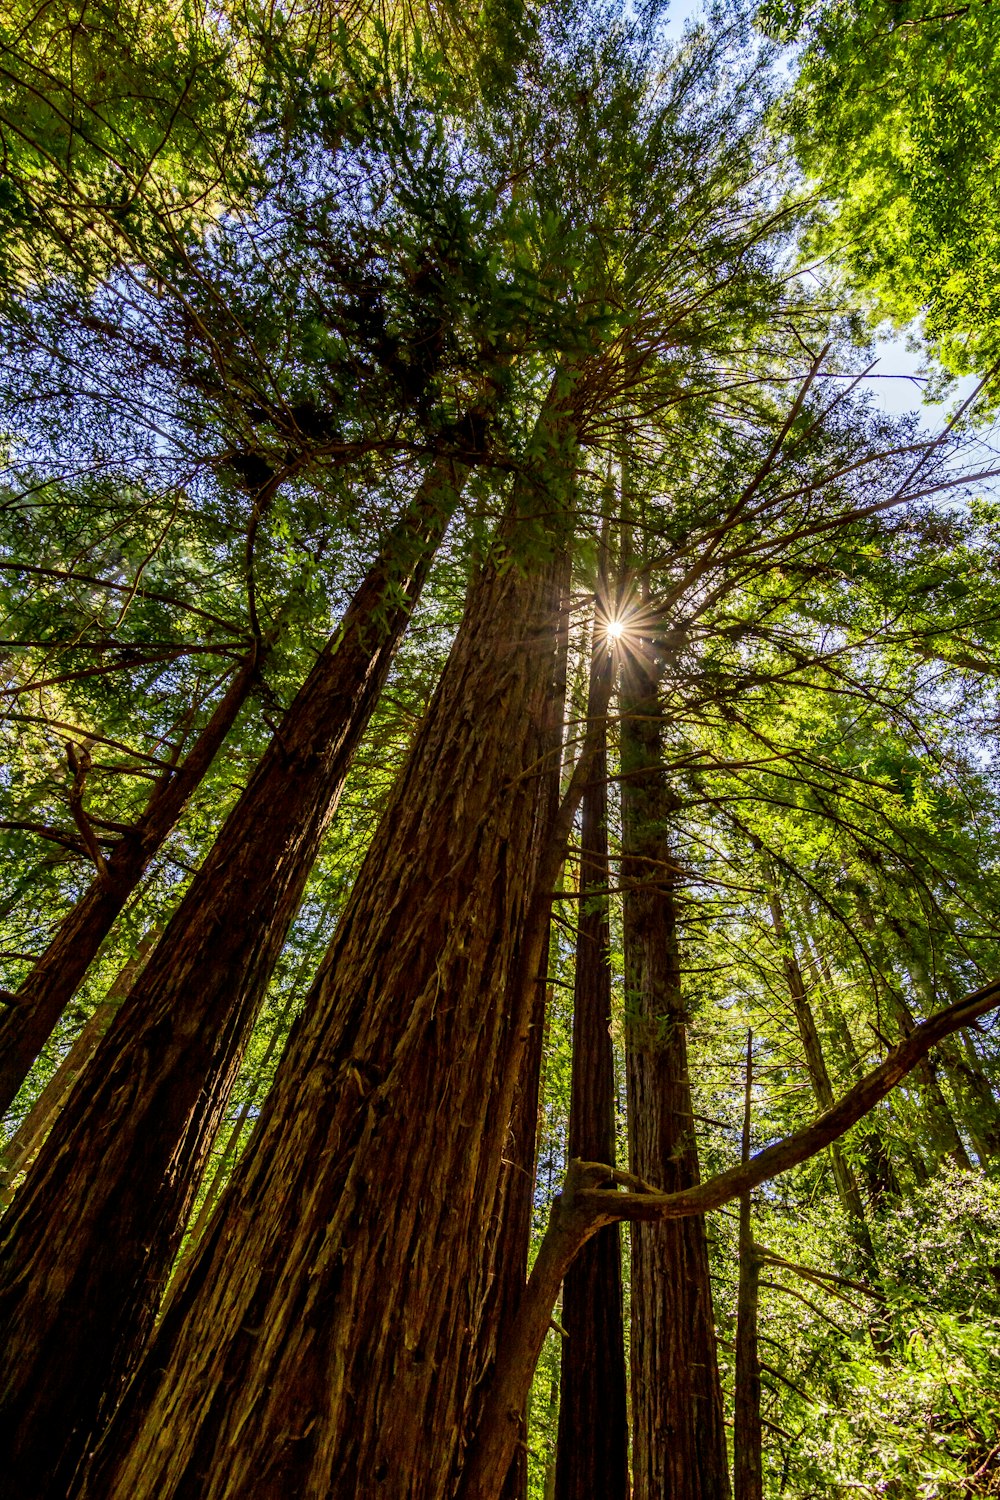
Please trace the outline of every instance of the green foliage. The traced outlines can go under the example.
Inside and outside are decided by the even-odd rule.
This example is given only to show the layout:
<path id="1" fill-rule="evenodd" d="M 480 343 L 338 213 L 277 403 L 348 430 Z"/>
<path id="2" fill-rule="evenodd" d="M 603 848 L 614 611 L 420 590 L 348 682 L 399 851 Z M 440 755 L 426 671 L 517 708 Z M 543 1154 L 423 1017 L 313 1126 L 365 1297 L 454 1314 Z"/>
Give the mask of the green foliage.
<path id="1" fill-rule="evenodd" d="M 843 255 L 855 284 L 870 300 L 876 318 L 888 316 L 901 325 L 922 314 L 927 335 L 950 370 L 987 372 L 1000 352 L 1000 313 L 993 270 L 998 254 L 998 198 L 996 162 L 1000 125 L 994 74 L 1000 31 L 995 9 L 983 3 L 934 8 L 909 0 L 873 3 L 789 4 L 776 0 L 761 7 L 763 25 L 800 48 L 791 117 L 801 161 L 835 213 L 818 215 L 812 243 L 820 254 L 833 249 Z"/>

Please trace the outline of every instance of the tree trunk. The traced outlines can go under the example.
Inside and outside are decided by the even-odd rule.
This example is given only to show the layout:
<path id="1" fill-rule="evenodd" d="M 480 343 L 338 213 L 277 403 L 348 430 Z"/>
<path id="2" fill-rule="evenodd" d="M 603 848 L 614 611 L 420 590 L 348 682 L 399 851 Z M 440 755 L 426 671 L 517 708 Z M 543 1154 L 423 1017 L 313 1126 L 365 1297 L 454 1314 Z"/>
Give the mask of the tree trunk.
<path id="1" fill-rule="evenodd" d="M 759 1151 L 750 1161 L 715 1175 L 704 1184 L 665 1195 L 640 1178 L 615 1170 L 613 1176 L 628 1191 L 606 1190 L 596 1185 L 608 1177 L 608 1166 L 576 1160 L 569 1162 L 562 1190 L 552 1201 L 548 1224 L 484 1405 L 482 1419 L 468 1451 L 457 1500 L 493 1500 L 497 1489 L 495 1478 L 509 1464 L 516 1433 L 510 1418 L 523 1407 L 551 1319 L 560 1286 L 573 1259 L 591 1235 L 610 1221 L 663 1222 L 716 1209 L 810 1158 L 846 1132 L 896 1087 L 933 1045 L 959 1028 L 971 1025 L 1000 1004 L 1000 980 L 931 1017 L 908 1039 L 901 1042 L 829 1111 L 787 1137 Z"/>
<path id="2" fill-rule="evenodd" d="M 79 1085 L 4 1221 L 0 1253 L 0 1320 L 8 1351 L 2 1418 L 10 1500 L 64 1492 L 96 1422 L 110 1412 L 124 1378 L 142 1351 L 251 1027 L 357 744 L 387 676 L 392 655 L 459 494 L 453 466 L 436 462 L 300 692 Z"/>
<path id="3" fill-rule="evenodd" d="M 629 1487 L 627 1398 L 623 1319 L 620 1231 L 618 1224 L 606 1226 L 587 1242 L 567 1272 L 563 1288 L 562 1323 L 567 1335 L 562 1346 L 555 1500 L 627 1500 Z M 611 975 L 609 962 L 607 792 L 606 732 L 602 721 L 600 748 L 593 762 L 593 778 L 583 794 L 578 919 L 574 989 L 573 1042 L 568 1157 L 615 1164 L 616 1098 L 611 1023 Z M 608 643 L 596 639 L 588 695 L 588 720 L 606 721 L 610 675 Z"/>
<path id="4" fill-rule="evenodd" d="M 105 861 L 106 877 L 98 876 L 60 924 L 46 950 L 17 991 L 16 1001 L 0 1015 L 0 1115 L 8 1110 L 115 921 L 140 882 L 151 861 L 175 825 L 187 801 L 202 780 L 251 691 L 260 665 L 260 653 L 254 649 L 240 666 L 180 767 L 157 786 L 132 831 L 123 837 Z"/>
<path id="5" fill-rule="evenodd" d="M 761 1373 L 758 1348 L 758 1316 L 760 1256 L 752 1234 L 751 1193 L 747 1191 L 740 1195 L 739 1224 L 739 1263 L 734 1406 L 734 1500 L 763 1500 L 761 1398 Z M 748 1036 L 741 1160 L 745 1166 L 750 1160 L 751 1102 L 752 1098 L 752 1031 Z"/>
<path id="6" fill-rule="evenodd" d="M 982 1070 L 968 1034 L 947 1038 L 939 1047 L 939 1055 L 954 1098 L 959 1105 L 961 1117 L 981 1163 L 1000 1153 L 1000 1115 L 992 1086 Z M 925 1014 L 933 1013 L 938 1004 L 934 983 L 923 957 L 910 935 L 897 923 L 897 931 L 908 952 L 908 964 L 915 988 L 922 999 Z"/>
<path id="7" fill-rule="evenodd" d="M 537 1134 L 547 1012 L 551 991 L 548 979 L 550 923 L 546 901 L 542 942 L 536 958 L 530 955 L 522 973 L 524 995 L 509 1008 L 508 1024 L 520 1025 L 522 1016 L 528 1015 L 522 1062 L 516 1073 L 510 1128 L 504 1148 L 494 1218 L 500 1238 L 491 1259 L 496 1268 L 481 1322 L 482 1345 L 476 1368 L 482 1370 L 469 1411 L 469 1425 L 476 1426 L 482 1394 L 489 1388 L 497 1356 L 516 1311 L 526 1281 L 531 1240 L 536 1166 Z M 520 1414 L 520 1437 L 510 1466 L 496 1500 L 526 1500 L 528 1487 L 527 1408 Z M 568 654 L 568 612 L 560 623 L 554 682 L 554 702 L 564 702 Z M 549 803 L 540 813 L 547 827 L 557 815 L 561 777 L 561 770 L 550 775 L 547 793 Z"/>
<path id="8" fill-rule="evenodd" d="M 151 948 L 158 938 L 160 929 L 154 927 L 145 934 L 134 953 L 120 970 L 113 983 L 84 1026 L 63 1060 L 4 1149 L 0 1169 L 0 1208 L 6 1208 L 13 1197 L 12 1181 L 23 1171 L 27 1169 L 63 1107 L 76 1080 L 91 1058 L 136 979 Z"/>
<path id="9" fill-rule="evenodd" d="M 483 1332 L 481 1325 L 495 1266 L 495 1207 L 529 1016 L 509 1017 L 511 990 L 520 1002 L 544 945 L 536 943 L 527 970 L 524 947 L 550 840 L 551 779 L 559 765 L 561 706 L 552 700 L 566 571 L 561 549 L 541 562 L 546 535 L 520 511 L 540 490 L 538 480 L 515 484 L 515 521 L 505 531 L 520 560 L 496 556 L 476 588 L 439 685 L 288 1048 L 252 1142 L 172 1303 L 84 1493 L 135 1500 L 366 1497 L 443 1500 L 453 1485 Z M 551 534 L 560 498 L 547 488 L 545 529 Z"/>
<path id="10" fill-rule="evenodd" d="M 962 1169 L 971 1169 L 971 1163 L 937 1075 L 937 1062 L 929 1055 L 921 1060 L 916 1075 L 919 1086 L 932 1149 L 937 1157 L 948 1156 Z M 864 887 L 855 883 L 855 895 L 859 918 L 869 937 L 874 958 L 880 969 L 879 993 L 886 999 L 899 1036 L 904 1039 L 912 1034 L 916 1024 L 911 1008 L 892 974 L 892 970 L 867 891 Z"/>
<path id="11" fill-rule="evenodd" d="M 814 1096 L 821 1111 L 831 1108 L 835 1097 L 818 1031 L 802 973 L 786 923 L 778 889 L 772 885 L 768 894 L 773 927 L 781 958 L 791 1002 L 803 1048 L 807 1071 Z M 836 1189 L 852 1236 L 869 1266 L 875 1264 L 875 1255 L 861 1194 L 854 1172 L 838 1141 L 830 1146 L 830 1157 Z"/>
<path id="12" fill-rule="evenodd" d="M 806 941 L 815 975 L 814 994 L 819 994 L 830 1037 L 843 1074 L 853 1083 L 860 1079 L 864 1071 L 861 1058 L 837 992 L 834 977 L 829 963 L 819 952 L 809 924 L 809 915 L 806 910 L 803 914 Z M 869 1200 L 876 1207 L 885 1201 L 899 1199 L 900 1187 L 879 1115 L 873 1113 L 858 1130 L 861 1140 L 860 1158 L 863 1177 Z"/>
<path id="13" fill-rule="evenodd" d="M 699 1171 L 686 1048 L 686 1015 L 681 994 L 675 893 L 677 881 L 666 830 L 676 805 L 662 770 L 657 676 L 640 654 L 641 644 L 627 665 L 627 695 L 622 726 L 624 930 L 625 934 L 627 1084 L 632 1172 L 668 1192 L 697 1184 Z M 730 1485 L 704 1217 L 698 1216 L 657 1225 L 635 1224 L 632 1230 L 632 1308 L 631 1345 L 634 1497 L 638 1500 L 728 1500 Z"/>

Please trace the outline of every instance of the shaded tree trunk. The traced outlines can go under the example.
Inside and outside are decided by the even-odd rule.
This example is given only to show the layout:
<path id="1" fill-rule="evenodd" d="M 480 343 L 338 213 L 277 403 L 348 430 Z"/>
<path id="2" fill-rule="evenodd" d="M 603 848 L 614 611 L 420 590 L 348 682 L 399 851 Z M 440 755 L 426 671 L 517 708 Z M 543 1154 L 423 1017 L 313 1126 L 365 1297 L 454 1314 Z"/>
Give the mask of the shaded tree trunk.
<path id="1" fill-rule="evenodd" d="M 537 1136 L 547 1016 L 551 995 L 548 972 L 550 926 L 548 901 L 538 906 L 538 921 L 545 927 L 537 954 L 529 941 L 522 977 L 524 995 L 508 1007 L 508 1023 L 519 1027 L 527 1015 L 522 1062 L 515 1076 L 511 1121 L 502 1157 L 497 1202 L 493 1217 L 500 1238 L 495 1251 L 488 1252 L 486 1260 L 496 1268 L 481 1321 L 481 1344 L 475 1393 L 469 1409 L 468 1424 L 475 1427 L 483 1392 L 489 1389 L 497 1357 L 517 1309 L 527 1275 L 531 1238 L 537 1153 Z M 509 1471 L 498 1490 L 497 1500 L 525 1500 L 528 1486 L 527 1407 L 519 1419 L 519 1439 Z M 560 626 L 554 680 L 554 702 L 564 702 L 568 654 L 568 615 L 565 610 Z M 561 776 L 561 756 L 548 780 L 547 803 L 540 815 L 548 827 L 557 814 Z"/>
<path id="2" fill-rule="evenodd" d="M 495 1252 L 501 1165 L 530 1015 L 509 1016 L 507 1002 L 533 994 L 524 977 L 537 968 L 543 945 L 524 951 L 536 890 L 550 842 L 551 779 L 559 764 L 561 709 L 553 694 L 566 570 L 562 555 L 539 560 L 546 535 L 523 518 L 508 532 L 524 565 L 499 556 L 476 588 L 442 678 L 281 1065 L 256 1134 L 170 1307 L 84 1494 L 168 1500 L 176 1496 L 273 1500 L 387 1496 L 439 1500 L 449 1493 L 460 1456 Z M 515 485 L 515 507 L 526 506 L 538 484 Z M 545 530 L 551 534 L 557 497 L 547 492 Z"/>
<path id="3" fill-rule="evenodd" d="M 176 824 L 188 799 L 203 779 L 251 691 L 260 665 L 260 652 L 255 648 L 240 665 L 215 709 L 180 766 L 157 785 L 135 826 L 105 859 L 106 876 L 98 876 L 60 924 L 47 949 L 17 991 L 16 1001 L 0 1014 L 0 1115 L 8 1110 L 115 921 L 138 886 L 151 861 Z"/>
<path id="4" fill-rule="evenodd" d="M 734 1412 L 734 1500 L 763 1500 L 761 1398 L 761 1371 L 758 1347 L 758 1318 L 760 1255 L 752 1234 L 751 1193 L 741 1193 L 739 1203 L 739 1272 L 736 1345 Z M 752 1085 L 752 1031 L 748 1035 L 741 1161 L 744 1166 L 750 1161 L 750 1146 Z"/>
<path id="5" fill-rule="evenodd" d="M 316 664 L 77 1088 L 4 1221 L 0 1252 L 0 1311 L 7 1361 L 0 1429 L 6 1449 L 9 1498 L 64 1493 L 96 1421 L 111 1411 L 122 1381 L 143 1349 L 254 1019 L 358 742 L 387 676 L 393 653 L 458 497 L 460 477 L 447 460 L 436 462 Z"/>
<path id="6" fill-rule="evenodd" d="M 626 663 L 622 729 L 624 922 L 626 974 L 626 1046 L 631 1172 L 669 1193 L 698 1183 L 699 1171 L 687 1057 L 686 1016 L 680 983 L 676 902 L 677 875 L 667 834 L 676 803 L 662 770 L 657 674 L 638 652 Z M 696 1216 L 658 1225 L 635 1224 L 632 1230 L 632 1301 L 631 1354 L 634 1500 L 728 1500 L 730 1485 L 704 1217 Z"/>
<path id="7" fill-rule="evenodd" d="M 587 1242 L 568 1270 L 563 1286 L 562 1321 L 566 1334 L 562 1347 L 555 1500 L 589 1500 L 597 1493 L 605 1500 L 626 1500 L 629 1491 L 627 1394 L 623 1319 L 620 1230 L 618 1224 L 606 1226 Z M 574 987 L 573 1042 L 568 1157 L 615 1164 L 616 1098 L 611 1022 L 610 935 L 608 913 L 607 757 L 606 733 L 601 722 L 601 744 L 593 763 L 593 778 L 583 794 L 578 918 Z M 595 638 L 587 711 L 590 722 L 606 720 L 611 672 L 608 644 Z"/>
<path id="8" fill-rule="evenodd" d="M 12 1182 L 20 1172 L 28 1168 L 62 1108 L 76 1080 L 93 1055 L 137 977 L 150 950 L 158 938 L 160 929 L 154 928 L 144 935 L 135 952 L 124 965 L 86 1023 L 18 1129 L 7 1144 L 0 1159 L 0 1207 L 6 1208 L 13 1197 Z"/>

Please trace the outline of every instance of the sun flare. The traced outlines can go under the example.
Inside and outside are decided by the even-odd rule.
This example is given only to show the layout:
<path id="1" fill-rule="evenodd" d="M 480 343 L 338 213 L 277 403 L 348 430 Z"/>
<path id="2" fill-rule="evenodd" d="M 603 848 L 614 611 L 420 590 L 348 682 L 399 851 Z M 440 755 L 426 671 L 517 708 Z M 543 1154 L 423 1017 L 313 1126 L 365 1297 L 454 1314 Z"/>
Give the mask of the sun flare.
<path id="1" fill-rule="evenodd" d="M 620 640 L 626 629 L 625 622 L 621 620 L 609 620 L 605 627 L 606 636 L 612 642 Z"/>

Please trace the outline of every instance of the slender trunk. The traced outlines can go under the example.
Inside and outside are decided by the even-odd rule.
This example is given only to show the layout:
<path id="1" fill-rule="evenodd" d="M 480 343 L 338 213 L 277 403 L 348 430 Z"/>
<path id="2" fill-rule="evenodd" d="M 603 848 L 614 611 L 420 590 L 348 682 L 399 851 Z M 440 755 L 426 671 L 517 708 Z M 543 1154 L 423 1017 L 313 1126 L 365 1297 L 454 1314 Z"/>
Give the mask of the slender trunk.
<path id="1" fill-rule="evenodd" d="M 555 1442 L 548 1447 L 544 1483 L 543 1500 L 556 1500 L 557 1460 L 557 1446 Z M 558 1379 L 554 1378 L 550 1381 L 549 1402 L 550 1420 L 558 1421 L 559 1392 L 560 1388 Z"/>
<path id="2" fill-rule="evenodd" d="M 95 1424 L 110 1413 L 123 1380 L 145 1345 L 250 1030 L 356 747 L 386 678 L 395 648 L 459 493 L 450 462 L 434 464 L 407 515 L 356 595 L 337 634 L 325 648 L 72 1097 L 4 1221 L 0 1255 L 0 1314 L 8 1360 L 2 1419 L 10 1500 L 65 1492 Z"/>
<path id="3" fill-rule="evenodd" d="M 617 1224 L 607 1226 L 588 1241 L 567 1272 L 563 1288 L 562 1323 L 567 1335 L 562 1348 L 555 1500 L 590 1500 L 596 1493 L 604 1500 L 627 1500 L 629 1489 L 627 1395 L 623 1320 L 620 1230 Z M 593 761 L 593 778 L 583 793 L 578 923 L 574 988 L 573 1042 L 568 1157 L 615 1164 L 616 1096 L 611 1032 L 611 977 L 609 957 L 606 730 L 600 722 L 600 748 Z M 596 639 L 588 695 L 588 720 L 606 721 L 610 677 L 607 643 Z"/>
<path id="4" fill-rule="evenodd" d="M 761 1400 L 761 1374 L 758 1349 L 759 1253 L 753 1238 L 751 1212 L 751 1193 L 747 1190 L 740 1195 L 739 1244 L 739 1277 L 737 1319 L 734 1409 L 734 1500 L 763 1500 Z M 748 1035 L 741 1161 L 745 1167 L 750 1158 L 751 1102 L 752 1096 L 752 1035 Z"/>
<path id="5" fill-rule="evenodd" d="M 132 831 L 123 837 L 105 861 L 106 877 L 98 876 L 60 924 L 51 942 L 17 992 L 16 1001 L 0 1015 L 0 1115 L 8 1110 L 115 921 L 138 886 L 151 861 L 175 825 L 187 801 L 202 780 L 251 691 L 260 665 L 260 653 L 254 649 L 240 666 L 180 767 L 158 784 Z"/>
<path id="6" fill-rule="evenodd" d="M 971 1170 L 971 1162 L 939 1080 L 937 1055 L 929 1055 L 921 1061 L 916 1074 L 920 1087 L 933 1151 L 940 1156 L 947 1156 L 962 1169 Z M 912 1034 L 918 1023 L 904 995 L 895 985 L 889 985 L 886 991 L 891 1005 L 898 1035 L 904 1039 Z"/>
<path id="7" fill-rule="evenodd" d="M 669 1192 L 697 1184 L 699 1171 L 687 1058 L 686 1015 L 681 993 L 675 896 L 677 882 L 667 832 L 676 803 L 662 771 L 657 677 L 637 653 L 628 664 L 627 698 L 622 726 L 624 919 L 626 976 L 626 1045 L 631 1171 Z M 635 1224 L 632 1230 L 632 1308 L 631 1341 L 634 1500 L 728 1500 L 730 1485 L 704 1217 L 696 1216 L 657 1225 Z"/>
<path id="8" fill-rule="evenodd" d="M 983 1162 L 1000 1153 L 1000 1116 L 993 1090 L 980 1065 L 967 1034 L 948 1038 L 938 1049 L 944 1071 L 979 1160 Z M 933 1013 L 938 1003 L 934 983 L 923 958 L 908 934 L 900 932 L 908 952 L 908 964 L 915 988 L 922 1000 L 925 1014 Z"/>
<path id="9" fill-rule="evenodd" d="M 508 1000 L 525 995 L 525 975 L 537 966 L 543 945 L 535 943 L 527 970 L 523 946 L 550 839 L 551 778 L 559 763 L 561 706 L 552 701 L 566 568 L 561 549 L 544 564 L 537 557 L 547 538 L 519 512 L 539 487 L 515 484 L 515 519 L 504 532 L 530 567 L 504 557 L 488 567 L 470 603 L 443 675 L 288 1048 L 255 1136 L 171 1305 L 83 1493 L 140 1500 L 198 1496 L 200 1500 L 404 1496 L 409 1500 L 443 1500 L 459 1462 L 473 1367 L 481 1352 L 501 1168 L 527 1026 L 510 1024 Z"/>
<path id="10" fill-rule="evenodd" d="M 920 1088 L 932 1148 L 936 1156 L 948 1156 L 960 1167 L 971 1170 L 971 1163 L 937 1075 L 937 1062 L 929 1055 L 921 1060 L 916 1075 Z M 862 886 L 856 886 L 855 893 L 859 919 L 868 934 L 876 963 L 882 967 L 878 993 L 887 1001 L 899 1037 L 903 1039 L 911 1035 L 917 1023 L 904 994 L 892 976 L 892 970 L 867 891 Z"/>
<path id="11" fill-rule="evenodd" d="M 94 1054 L 101 1040 L 135 981 L 150 950 L 159 937 L 160 928 L 154 927 L 146 933 L 107 991 L 3 1152 L 0 1174 L 0 1208 L 6 1208 L 13 1197 L 12 1181 L 23 1171 L 29 1168 L 37 1152 L 60 1112 L 77 1078 Z"/>
<path id="12" fill-rule="evenodd" d="M 768 897 L 775 937 L 779 948 L 790 998 L 804 1052 L 807 1071 L 814 1096 L 821 1111 L 831 1108 L 835 1098 L 817 1026 L 802 973 L 786 923 L 778 889 L 772 885 Z M 836 1189 L 853 1238 L 866 1260 L 874 1265 L 875 1255 L 861 1193 L 851 1165 L 837 1141 L 830 1146 L 830 1157 Z"/>
<path id="13" fill-rule="evenodd" d="M 827 959 L 820 956 L 815 938 L 810 930 L 808 911 L 803 913 L 806 941 L 816 979 L 812 991 L 821 997 L 823 1013 L 842 1074 L 852 1083 L 860 1079 L 864 1071 L 861 1058 L 838 994 L 833 972 Z M 859 1156 L 865 1187 L 870 1201 L 876 1207 L 885 1201 L 898 1200 L 901 1190 L 883 1128 L 884 1116 L 874 1112 L 860 1127 L 861 1147 Z"/>

